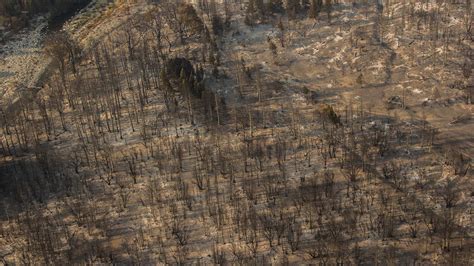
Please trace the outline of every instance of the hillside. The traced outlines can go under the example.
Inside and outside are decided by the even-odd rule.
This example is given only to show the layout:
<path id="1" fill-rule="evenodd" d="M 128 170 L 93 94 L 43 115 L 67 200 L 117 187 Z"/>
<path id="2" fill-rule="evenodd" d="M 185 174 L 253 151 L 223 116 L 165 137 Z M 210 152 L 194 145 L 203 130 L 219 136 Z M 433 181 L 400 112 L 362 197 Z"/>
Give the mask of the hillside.
<path id="1" fill-rule="evenodd" d="M 265 265 L 269 264 L 370 265 L 473 265 L 473 181 L 474 131 L 472 98 L 473 80 L 472 6 L 469 1 L 294 1 L 196 1 L 193 5 L 168 1 L 94 1 L 64 25 L 63 30 L 42 35 L 42 19 L 1 47 L 0 90 L 2 99 L 0 123 L 0 263 L 9 264 L 177 264 Z"/>

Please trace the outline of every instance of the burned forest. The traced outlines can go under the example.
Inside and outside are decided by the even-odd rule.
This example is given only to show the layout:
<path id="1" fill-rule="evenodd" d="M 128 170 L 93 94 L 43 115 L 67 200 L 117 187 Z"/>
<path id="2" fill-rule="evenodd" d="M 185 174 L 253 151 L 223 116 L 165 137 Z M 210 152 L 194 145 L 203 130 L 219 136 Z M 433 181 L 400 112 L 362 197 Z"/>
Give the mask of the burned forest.
<path id="1" fill-rule="evenodd" d="M 58 1 L 69 5 L 89 2 L 57 29 L 44 30 L 59 7 L 47 1 L 55 10 L 25 18 L 30 22 L 14 33 L 8 27 L 13 15 L 37 7 L 41 1 L 7 1 L 0 4 L 0 134 L 0 265 L 451 265 L 474 265 L 474 202 L 473 166 L 474 146 L 473 8 L 470 0 L 228 0 L 164 1 L 128 0 Z"/>

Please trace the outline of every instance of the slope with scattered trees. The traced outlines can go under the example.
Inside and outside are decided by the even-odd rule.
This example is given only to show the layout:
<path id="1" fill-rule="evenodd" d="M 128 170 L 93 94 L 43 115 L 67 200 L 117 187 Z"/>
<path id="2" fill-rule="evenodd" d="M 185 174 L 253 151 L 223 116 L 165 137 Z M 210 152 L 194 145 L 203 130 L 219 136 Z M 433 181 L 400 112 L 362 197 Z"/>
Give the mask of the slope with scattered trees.
<path id="1" fill-rule="evenodd" d="M 367 1 L 351 1 L 347 4 L 334 1 L 261 2 L 252 0 L 245 4 L 240 1 L 198 1 L 195 5 L 164 1 L 157 3 L 137 1 L 121 13 L 117 11 L 108 20 L 128 14 L 127 19 L 85 49 L 69 34 L 58 35 L 48 41 L 45 49 L 54 61 L 55 69 L 43 86 L 0 112 L 0 259 L 7 264 L 194 264 L 235 265 L 274 264 L 366 265 L 431 264 L 469 265 L 472 261 L 472 162 L 470 145 L 471 117 L 448 121 L 472 107 L 469 91 L 472 78 L 465 66 L 472 65 L 470 35 L 470 1 L 405 2 L 379 1 L 383 6 Z M 452 20 L 451 14 L 465 20 Z"/>

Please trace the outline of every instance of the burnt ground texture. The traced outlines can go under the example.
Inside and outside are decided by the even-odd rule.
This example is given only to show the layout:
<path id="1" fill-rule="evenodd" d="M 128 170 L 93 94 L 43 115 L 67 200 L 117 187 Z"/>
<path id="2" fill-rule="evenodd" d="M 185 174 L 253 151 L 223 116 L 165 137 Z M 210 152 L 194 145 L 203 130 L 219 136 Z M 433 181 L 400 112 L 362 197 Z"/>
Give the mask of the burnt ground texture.
<path id="1" fill-rule="evenodd" d="M 131 1 L 94 1 L 63 25 L 63 30 L 42 35 L 45 19 L 39 18 L 1 46 L 0 86 L 0 264 L 173 264 L 270 265 L 292 264 L 341 265 L 473 265 L 473 180 L 472 159 L 474 155 L 472 19 L 472 1 L 294 1 L 183 1 Z"/>

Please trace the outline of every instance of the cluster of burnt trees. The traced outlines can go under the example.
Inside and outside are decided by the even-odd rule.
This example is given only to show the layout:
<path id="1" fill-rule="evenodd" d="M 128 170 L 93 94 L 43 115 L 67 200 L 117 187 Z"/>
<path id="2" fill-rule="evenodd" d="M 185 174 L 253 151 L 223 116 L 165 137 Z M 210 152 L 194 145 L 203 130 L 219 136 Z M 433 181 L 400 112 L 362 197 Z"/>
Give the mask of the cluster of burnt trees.
<path id="1" fill-rule="evenodd" d="M 74 160 L 74 172 L 78 172 L 77 155 L 82 152 L 88 164 L 92 167 L 92 159 L 97 159 L 102 150 L 101 143 L 108 143 L 106 135 L 110 134 L 116 139 L 123 139 L 124 131 L 130 128 L 134 132 L 139 132 L 144 141 L 149 140 L 149 134 L 156 134 L 162 119 L 170 114 L 185 118 L 189 123 L 194 123 L 196 109 L 202 119 L 212 124 L 218 124 L 226 115 L 226 103 L 224 98 L 205 86 L 203 63 L 214 70 L 210 72 L 216 74 L 218 53 L 215 41 L 191 5 L 170 3 L 164 7 L 166 12 L 157 9 L 147 14 L 145 19 L 132 18 L 119 29 L 111 42 L 97 44 L 93 49 L 84 52 L 67 33 L 61 32 L 53 34 L 45 41 L 45 51 L 52 57 L 56 72 L 39 92 L 35 89 L 20 96 L 20 100 L 1 110 L 2 126 L 1 151 L 3 156 L 21 157 L 32 153 L 36 159 L 20 160 L 7 164 L 2 172 L 2 181 L 5 185 L 4 189 L 19 201 L 43 201 L 49 194 L 63 190 L 65 184 L 55 183 L 65 180 L 59 177 L 68 176 L 67 167 L 58 159 L 49 142 L 57 140 L 63 133 L 74 133 L 81 143 L 72 157 L 64 158 L 67 164 Z M 201 63 L 193 65 L 190 60 L 173 55 L 169 58 L 171 47 L 192 38 L 202 41 L 202 52 Z M 150 97 L 162 94 L 167 111 L 157 116 L 151 122 L 146 110 L 151 104 Z M 10 184 L 8 176 L 13 173 L 26 176 Z M 87 71 L 80 63 L 89 60 L 93 65 L 93 71 Z M 126 47 L 118 54 L 111 54 L 112 48 L 117 46 Z M 163 30 L 173 30 L 175 34 L 162 34 Z M 167 52 L 163 47 L 165 40 L 170 45 Z M 109 170 L 112 166 L 108 165 L 103 167 L 97 166 L 97 171 L 102 168 Z M 176 17 L 167 17 L 162 14 L 169 15 L 176 11 Z M 109 180 L 110 175 L 101 175 L 105 180 Z M 196 18 L 201 24 L 195 24 Z"/>
<path id="2" fill-rule="evenodd" d="M 270 16 L 286 14 L 288 18 L 293 20 L 305 15 L 313 19 L 318 19 L 323 11 L 324 11 L 329 22 L 331 21 L 331 14 L 333 10 L 333 0 L 301 0 L 289 0 L 284 2 L 280 0 L 273 0 L 265 2 L 262 0 L 251 0 L 247 3 L 245 20 L 246 24 L 253 25 L 258 22 L 265 22 Z"/>
<path id="3" fill-rule="evenodd" d="M 60 207 L 40 214 L 28 211 L 20 216 L 5 215 L 25 226 L 19 232 L 29 238 L 28 245 L 17 247 L 23 252 L 22 261 L 28 264 L 38 255 L 46 264 L 82 258 L 85 262 L 104 262 L 115 263 L 125 260 L 136 263 L 158 260 L 164 263 L 186 263 L 200 260 L 190 255 L 193 251 L 208 252 L 202 245 L 202 240 L 193 231 L 209 237 L 206 241 L 211 243 L 212 260 L 216 265 L 232 261 L 244 264 L 269 260 L 269 250 L 282 250 L 284 258 L 296 254 L 324 263 L 377 262 L 399 261 L 395 244 L 399 238 L 417 239 L 429 249 L 438 246 L 454 252 L 462 251 L 467 225 L 460 223 L 459 217 L 466 211 L 460 198 L 459 176 L 455 176 L 441 183 L 424 167 L 417 170 L 418 179 L 412 180 L 408 175 L 411 168 L 395 161 L 383 159 L 398 151 L 398 142 L 416 144 L 419 140 L 394 121 L 383 119 L 374 126 L 367 126 L 366 119 L 354 120 L 351 109 L 337 119 L 329 107 L 315 111 L 314 122 L 319 125 L 307 130 L 297 130 L 296 134 L 286 129 L 296 120 L 296 129 L 307 122 L 301 113 L 296 112 L 285 118 L 287 122 L 274 132 L 250 134 L 250 130 L 264 129 L 264 125 L 256 119 L 250 124 L 245 117 L 235 118 L 241 125 L 236 133 L 244 133 L 241 139 L 214 133 L 211 137 L 182 134 L 176 129 L 179 138 L 166 139 L 154 137 L 143 140 L 143 147 L 127 147 L 119 156 L 113 155 L 113 148 L 103 145 L 97 159 L 91 158 L 92 166 L 88 166 L 86 153 L 79 152 L 70 159 L 71 165 L 52 165 L 60 159 L 46 154 L 41 158 L 52 167 L 60 167 L 62 183 L 69 176 L 77 181 L 70 182 L 71 194 L 61 200 Z M 125 212 L 131 205 L 147 207 L 155 224 L 134 229 L 134 238 L 120 250 L 106 249 L 96 241 L 80 239 L 80 232 L 70 228 L 61 218 L 61 209 L 73 213 L 75 223 L 90 231 L 103 230 L 105 235 L 112 234 L 113 222 L 107 219 L 107 209 L 99 207 L 93 199 L 98 189 L 107 195 L 102 204 L 115 206 L 119 212 Z M 378 251 L 375 247 L 361 248 L 356 245 L 359 238 L 382 239 L 388 243 L 390 248 Z M 92 169 L 100 169 L 102 188 L 87 177 Z M 423 145 L 431 145 L 431 133 L 419 129 L 418 134 L 424 138 Z M 173 120 L 164 118 L 158 134 L 165 134 Z M 421 259 L 421 250 L 419 254 L 404 254 L 407 263 Z M 418 198 L 420 193 L 429 193 L 436 198 L 432 201 Z M 152 167 L 157 167 L 157 173 L 149 176 L 145 172 Z M 383 120 L 394 126 L 387 129 L 382 125 Z M 143 184 L 146 188 L 136 192 L 137 184 Z M 222 243 L 233 243 L 231 248 L 223 248 Z M 455 248 L 450 247 L 453 237 L 457 239 Z M 441 208 L 435 209 L 432 204 L 442 202 Z M 215 227 L 218 233 L 214 235 L 210 227 Z M 143 235 L 159 235 L 151 239 Z M 320 134 L 314 134 L 314 130 L 321 130 Z M 386 255 L 377 257 L 378 252 Z M 64 242 L 68 248 L 63 251 Z"/>
<path id="4" fill-rule="evenodd" d="M 244 60 L 236 60 L 236 87 L 240 104 L 228 105 L 223 97 L 208 85 L 222 77 L 218 34 L 226 30 L 225 18 L 216 23 L 213 18 L 219 16 L 214 3 L 203 4 L 203 16 L 192 6 L 169 2 L 143 16 L 132 18 L 91 50 L 83 50 L 64 32 L 48 41 L 45 48 L 55 62 L 56 72 L 37 94 L 25 95 L 0 114 L 0 186 L 2 199 L 0 238 L 7 248 L 3 259 L 24 264 L 105 263 L 147 264 L 158 261 L 168 264 L 206 263 L 223 264 L 228 263 L 251 264 L 270 263 L 273 258 L 284 264 L 297 257 L 323 264 L 416 262 L 440 247 L 448 262 L 464 264 L 468 253 L 469 225 L 464 218 L 468 207 L 460 195 L 464 177 L 470 173 L 470 160 L 457 152 L 447 153 L 444 160 L 425 165 L 423 155 L 433 147 L 436 131 L 424 123 L 406 124 L 389 117 L 376 117 L 362 107 L 296 106 L 289 95 L 276 91 L 277 84 L 266 82 L 261 72 L 248 66 Z M 399 243 L 407 238 L 418 252 L 409 253 Z M 419 154 L 412 158 L 408 152 L 413 145 L 419 147 Z M 360 241 L 369 239 L 375 243 L 360 247 Z M 185 48 L 189 44 L 198 44 L 196 48 Z"/>
<path id="5" fill-rule="evenodd" d="M 95 176 L 107 186 L 118 186 L 119 207 L 126 208 L 130 195 L 130 182 L 136 185 L 142 168 L 137 168 L 138 152 L 126 152 L 121 159 L 117 158 L 111 142 L 138 136 L 146 147 L 153 151 L 157 144 L 151 140 L 156 137 L 169 134 L 179 136 L 177 121 L 183 118 L 193 124 L 195 108 L 203 121 L 212 124 L 218 123 L 225 115 L 225 100 L 204 85 L 205 72 L 202 65 L 193 66 L 190 60 L 170 54 L 173 46 L 203 35 L 204 46 L 210 47 L 209 52 L 203 53 L 203 63 L 210 62 L 217 67 L 215 45 L 207 29 L 194 27 L 194 19 L 198 18 L 193 6 L 169 4 L 166 14 L 177 11 L 177 17 L 165 17 L 158 8 L 147 14 L 145 19 L 132 18 L 120 28 L 109 42 L 98 43 L 92 50 L 83 51 L 68 34 L 61 32 L 53 35 L 45 41 L 45 50 L 51 56 L 56 71 L 40 90 L 27 91 L 19 100 L 1 111 L 1 152 L 2 156 L 0 185 L 2 192 L 2 220 L 17 217 L 19 227 L 13 230 L 19 234 L 7 250 L 15 253 L 21 263 L 29 264 L 38 259 L 47 264 L 78 259 L 89 262 L 112 259 L 107 255 L 101 257 L 103 250 L 95 240 L 89 241 L 78 238 L 79 232 L 70 231 L 57 216 L 39 212 L 30 213 L 35 204 L 42 205 L 54 195 L 65 195 L 65 211 L 73 213 L 75 222 L 88 228 L 90 234 L 96 228 L 100 228 L 106 218 L 83 199 L 79 200 L 74 197 L 92 197 L 96 193 L 91 177 Z M 56 143 L 64 141 L 64 134 L 73 146 L 63 151 L 56 149 Z M 124 168 L 131 178 L 124 179 L 117 175 Z M 169 127 L 174 122 L 175 132 L 161 131 L 165 127 Z M 92 69 L 87 69 L 81 64 L 88 61 L 92 63 Z M 173 34 L 161 32 L 170 30 L 176 30 L 176 39 L 172 40 Z M 164 40 L 170 45 L 168 52 L 163 49 Z M 119 53 L 112 52 L 115 47 L 121 47 Z M 67 252 L 60 251 L 66 242 Z M 19 215 L 18 211 L 24 208 L 26 212 Z M 162 99 L 166 108 L 160 109 Z M 7 236 L 2 230 L 2 239 Z"/>
<path id="6" fill-rule="evenodd" d="M 98 142 L 105 131 L 122 136 L 122 129 L 121 125 L 124 111 L 134 132 L 138 122 L 152 92 L 161 91 L 167 93 L 164 83 L 174 82 L 172 94 L 186 93 L 202 98 L 203 84 L 203 72 L 202 67 L 195 70 L 186 59 L 168 59 L 161 50 L 160 15 L 152 13 L 149 21 L 138 23 L 138 20 L 131 20 L 123 26 L 115 40 L 115 44 L 125 43 L 127 48 L 120 56 L 112 57 L 108 44 L 99 44 L 90 51 L 82 51 L 72 38 L 64 32 L 53 34 L 45 41 L 45 49 L 52 59 L 57 72 L 36 95 L 37 90 L 28 91 L 16 102 L 2 110 L 2 155 L 21 156 L 40 149 L 44 142 L 57 139 L 60 134 L 78 129 L 79 138 L 91 141 L 90 133 Z M 148 37 L 152 36 L 159 39 L 154 47 L 149 46 L 151 42 L 141 42 L 139 36 L 146 25 Z M 78 65 L 85 60 L 92 60 L 96 71 L 92 77 Z M 132 98 L 126 99 L 122 82 L 126 82 Z M 160 71 L 168 69 L 165 76 L 166 80 L 160 80 Z M 69 110 L 73 111 L 78 116 L 66 117 Z M 172 71 L 177 71 L 174 76 L 167 77 Z M 86 134 L 82 135 L 80 130 L 86 130 Z M 53 174 L 46 171 L 48 176 Z M 51 162 L 47 158 L 46 163 Z M 47 193 L 46 189 L 41 193 Z M 46 152 L 51 149 L 45 148 Z"/>

